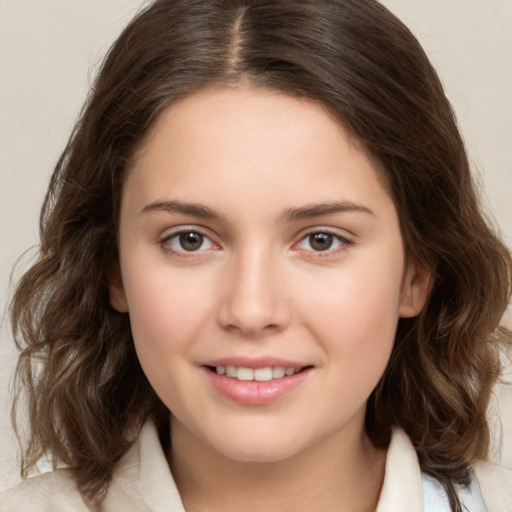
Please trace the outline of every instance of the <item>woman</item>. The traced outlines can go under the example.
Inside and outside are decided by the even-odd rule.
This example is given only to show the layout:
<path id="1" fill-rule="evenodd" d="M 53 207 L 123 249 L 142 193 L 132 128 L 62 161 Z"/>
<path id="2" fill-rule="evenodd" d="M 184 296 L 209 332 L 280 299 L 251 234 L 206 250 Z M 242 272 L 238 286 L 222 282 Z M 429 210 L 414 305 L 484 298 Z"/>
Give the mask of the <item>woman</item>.
<path id="1" fill-rule="evenodd" d="M 24 349 L 19 362 L 19 382 L 28 387 L 32 432 L 25 459 L 27 469 L 46 451 L 68 468 L 26 483 L 2 497 L 2 510 L 21 502 L 42 509 L 159 510 L 249 509 L 403 510 L 463 510 L 505 510 L 510 474 L 485 462 L 490 435 L 485 414 L 493 385 L 500 371 L 498 351 L 511 337 L 497 327 L 510 295 L 511 256 L 480 215 L 464 147 L 437 75 L 413 35 L 392 15 L 375 1 L 159 1 L 136 17 L 115 43 L 101 70 L 88 103 L 53 176 L 43 211 L 40 259 L 20 282 L 12 307 L 15 336 Z M 32 363 L 42 358 L 39 373 Z"/>

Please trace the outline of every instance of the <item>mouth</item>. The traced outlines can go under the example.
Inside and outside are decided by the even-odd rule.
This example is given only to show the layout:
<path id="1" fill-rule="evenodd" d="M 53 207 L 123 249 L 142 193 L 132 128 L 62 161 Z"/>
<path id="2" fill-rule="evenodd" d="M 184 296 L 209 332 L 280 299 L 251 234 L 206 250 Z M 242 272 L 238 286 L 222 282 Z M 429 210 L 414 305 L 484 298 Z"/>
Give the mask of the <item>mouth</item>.
<path id="1" fill-rule="evenodd" d="M 297 388 L 301 388 L 310 380 L 314 370 L 314 365 L 305 365 L 298 362 L 272 357 L 249 358 L 245 357 L 231 357 L 205 362 L 201 365 L 208 382 L 221 396 L 227 399 L 244 405 L 255 406 L 270 404 L 279 400 L 293 393 Z"/>
<path id="2" fill-rule="evenodd" d="M 228 365 L 226 366 L 207 366 L 205 367 L 210 371 L 218 375 L 227 377 L 234 380 L 243 381 L 248 381 L 267 382 L 281 379 L 301 373 L 311 368 L 311 365 L 302 367 L 268 366 L 257 368 L 252 368 L 241 366 Z"/>

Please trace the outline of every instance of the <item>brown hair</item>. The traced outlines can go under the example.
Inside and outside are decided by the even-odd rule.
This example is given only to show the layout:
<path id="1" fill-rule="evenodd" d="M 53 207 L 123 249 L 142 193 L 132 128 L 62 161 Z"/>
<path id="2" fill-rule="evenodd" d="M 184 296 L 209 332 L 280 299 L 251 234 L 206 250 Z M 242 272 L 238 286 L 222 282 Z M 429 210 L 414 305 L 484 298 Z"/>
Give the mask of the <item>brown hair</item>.
<path id="1" fill-rule="evenodd" d="M 79 120 L 53 174 L 42 211 L 40 224 L 41 244 L 38 260 L 20 281 L 12 303 L 13 332 L 21 353 L 17 371 L 18 387 L 28 391 L 30 434 L 22 469 L 24 475 L 45 452 L 71 468 L 79 489 L 92 497 L 107 487 L 114 466 L 129 446 L 141 425 L 149 415 L 158 416 L 166 411 L 143 374 L 135 353 L 127 315 L 114 311 L 109 302 L 107 275 L 117 258 L 116 239 L 118 209 L 123 178 L 150 127 L 170 103 L 208 84 L 247 81 L 254 85 L 318 100 L 328 107 L 380 163 L 398 212 L 408 256 L 431 270 L 435 283 L 427 305 L 418 317 L 399 321 L 394 349 L 387 370 L 368 401 L 366 424 L 368 435 L 376 446 L 387 447 L 392 426 L 403 427 L 415 445 L 423 471 L 437 478 L 447 489 L 453 510 L 460 510 L 454 484 L 468 484 L 470 463 L 487 456 L 489 440 L 486 412 L 492 388 L 500 370 L 498 351 L 501 342 L 510 342 L 509 333 L 497 327 L 509 299 L 512 263 L 509 252 L 488 227 L 480 211 L 464 147 L 441 83 L 418 42 L 402 23 L 375 0 L 158 0 L 137 16 L 122 33 L 107 56 Z"/>

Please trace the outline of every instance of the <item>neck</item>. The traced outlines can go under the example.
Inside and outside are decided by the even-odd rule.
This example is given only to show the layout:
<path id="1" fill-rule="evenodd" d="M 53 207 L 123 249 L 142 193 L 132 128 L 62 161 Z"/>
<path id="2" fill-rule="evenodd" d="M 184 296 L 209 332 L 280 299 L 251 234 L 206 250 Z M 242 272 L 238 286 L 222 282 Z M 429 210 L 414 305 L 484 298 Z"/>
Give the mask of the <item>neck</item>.
<path id="1" fill-rule="evenodd" d="M 171 438 L 172 452 L 170 456 L 171 469 L 187 512 L 210 511 L 233 512 L 243 510 L 247 512 L 265 511 L 296 512 L 316 510 L 335 510 L 341 512 L 373 512 L 376 508 L 384 475 L 385 452 L 377 450 L 373 447 L 362 429 L 344 432 L 344 436 L 337 433 L 323 439 L 304 451 L 284 460 L 269 462 L 242 462 L 223 456 L 192 433 L 174 417 L 171 422 Z"/>

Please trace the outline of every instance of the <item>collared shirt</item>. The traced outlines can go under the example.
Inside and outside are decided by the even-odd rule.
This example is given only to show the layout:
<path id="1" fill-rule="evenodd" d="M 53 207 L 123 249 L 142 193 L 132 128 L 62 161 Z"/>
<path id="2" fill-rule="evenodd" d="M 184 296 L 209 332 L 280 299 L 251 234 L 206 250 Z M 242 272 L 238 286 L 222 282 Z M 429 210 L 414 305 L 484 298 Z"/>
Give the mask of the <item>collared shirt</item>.
<path id="1" fill-rule="evenodd" d="M 13 489 L 0 494 L 0 512 L 120 512 L 185 512 L 179 493 L 173 479 L 153 423 L 149 421 L 144 426 L 138 439 L 118 463 L 104 501 L 98 508 L 86 506 L 78 492 L 68 470 L 62 469 L 26 480 Z M 395 429 L 386 457 L 385 478 L 376 512 L 449 512 L 448 500 L 442 486 L 433 479 L 421 473 L 416 453 L 410 440 L 403 431 Z M 482 462 L 474 466 L 474 478 L 469 488 L 458 490 L 461 501 L 469 512 L 510 512 L 512 508 L 512 472 L 490 463 Z"/>

